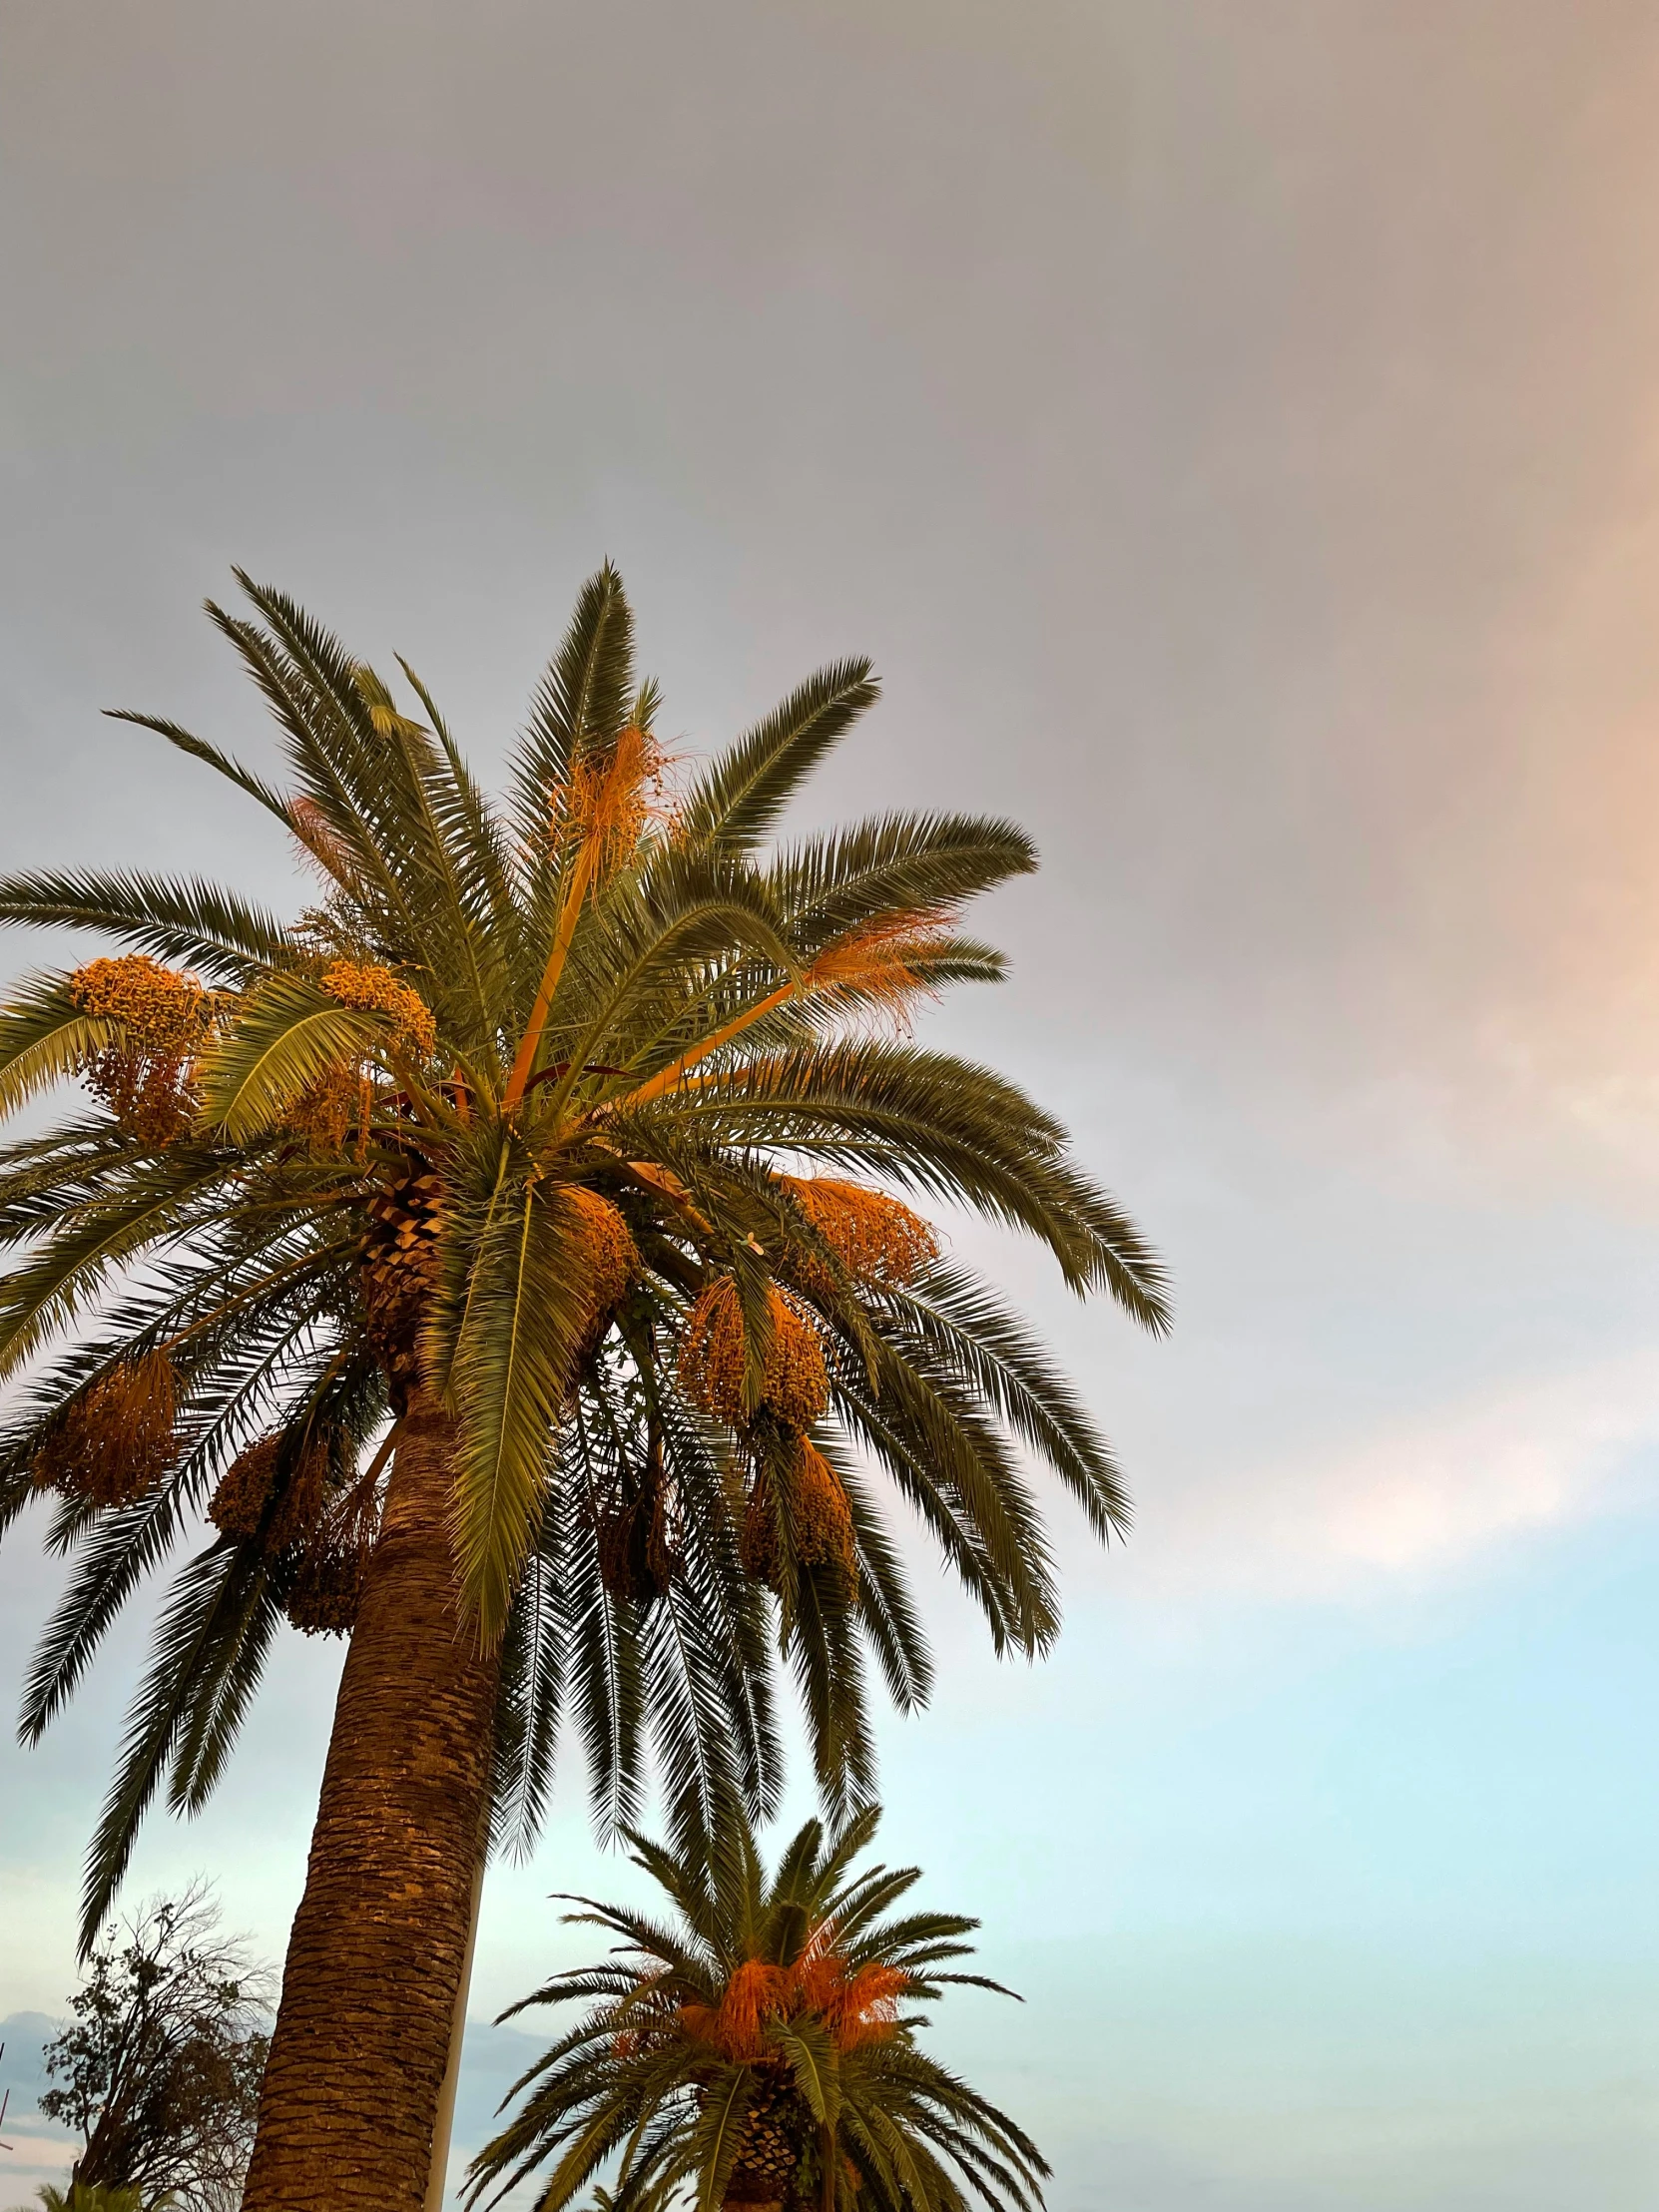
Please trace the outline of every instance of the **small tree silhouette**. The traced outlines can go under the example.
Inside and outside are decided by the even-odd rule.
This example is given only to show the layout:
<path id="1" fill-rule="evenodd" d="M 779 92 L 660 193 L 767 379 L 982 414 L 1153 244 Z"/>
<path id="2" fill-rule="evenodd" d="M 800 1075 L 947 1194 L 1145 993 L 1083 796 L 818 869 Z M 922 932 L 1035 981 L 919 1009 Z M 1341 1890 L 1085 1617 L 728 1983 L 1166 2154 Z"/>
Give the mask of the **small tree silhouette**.
<path id="1" fill-rule="evenodd" d="M 217 1903 L 199 1882 L 175 1899 L 157 1899 L 109 1932 L 91 1955 L 87 1980 L 71 2000 L 72 2018 L 47 2045 L 43 2061 L 52 2084 L 38 2099 L 43 2115 L 75 2129 L 83 2140 L 66 2205 L 154 2212 L 164 2203 L 182 2212 L 236 2212 L 252 2144 L 259 2088 L 269 2042 L 270 1978 L 240 1939 L 222 1934 Z"/>

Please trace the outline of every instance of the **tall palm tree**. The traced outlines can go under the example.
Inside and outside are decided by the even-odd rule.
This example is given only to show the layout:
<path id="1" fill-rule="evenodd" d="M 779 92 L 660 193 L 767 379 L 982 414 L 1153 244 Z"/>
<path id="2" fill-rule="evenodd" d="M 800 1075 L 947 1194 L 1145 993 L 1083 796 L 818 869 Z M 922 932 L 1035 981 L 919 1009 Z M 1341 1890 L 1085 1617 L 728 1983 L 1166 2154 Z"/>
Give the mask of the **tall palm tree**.
<path id="1" fill-rule="evenodd" d="M 219 1780 L 280 1623 L 349 1634 L 304 1893 L 290 1940 L 247 2200 L 252 2212 L 421 2204 L 485 1850 L 534 1840 L 561 1731 L 581 1739 L 602 1825 L 632 1819 L 651 1775 L 687 1843 L 735 1804 L 762 1816 L 778 1790 L 773 1666 L 794 1676 L 830 1809 L 870 1795 L 866 1661 L 902 1707 L 926 1696 L 929 1663 L 911 1594 L 867 1470 L 882 1470 L 984 1611 L 997 1649 L 1038 1653 L 1057 1629 L 1053 1573 L 1021 1447 L 1048 1463 L 1104 1537 L 1125 1511 L 1108 1450 L 1041 1347 L 894 1191 L 964 1204 L 1037 1237 L 1079 1294 L 1103 1290 L 1149 1329 L 1166 1323 L 1160 1269 L 1125 1218 L 1073 1163 L 1058 1124 L 1006 1080 L 893 1031 L 919 997 L 1002 966 L 954 922 L 969 897 L 1034 862 L 1008 825 L 947 815 L 887 817 L 776 847 L 770 833 L 809 772 L 876 694 L 864 663 L 828 668 L 671 796 L 620 580 L 608 566 L 588 583 L 512 757 L 505 804 L 481 793 L 425 689 L 403 663 L 421 720 L 287 598 L 238 575 L 253 616 L 209 607 L 274 712 L 286 769 L 282 790 L 166 719 L 126 715 L 230 780 L 288 834 L 320 889 L 291 923 L 211 882 L 68 869 L 0 883 L 0 920 L 94 929 L 129 949 L 29 981 L 0 1018 L 0 1112 L 77 1076 L 91 1102 L 0 1153 L 0 1233 L 18 1256 L 0 1291 L 0 1375 L 26 1378 L 0 1441 L 0 1524 L 44 1492 L 58 1499 L 47 1543 L 79 1560 L 27 1679 L 22 1730 L 32 1740 L 71 1694 L 120 1606 L 206 1514 L 212 1527 L 166 1596 L 88 1868 L 84 1931 L 95 1933 L 157 1791 L 192 1812 Z"/>
<path id="2" fill-rule="evenodd" d="M 529 2089 L 521 2109 L 474 2161 L 471 2203 L 549 2167 L 538 2212 L 563 2212 L 598 2169 L 615 2160 L 612 2212 L 661 2212 L 670 2205 L 773 2207 L 776 2212 L 963 2212 L 970 2191 L 995 2211 L 1035 2212 L 1048 2168 L 1035 2146 L 1011 2120 L 919 2048 L 920 2016 L 902 2009 L 958 1984 L 1000 1989 L 980 1976 L 941 1968 L 970 1953 L 974 1920 L 922 1911 L 888 1917 L 919 1878 L 919 1869 L 852 1868 L 877 1828 L 878 1808 L 868 1807 L 830 1840 L 817 1820 L 801 1829 L 768 1881 L 751 1830 L 740 1828 L 715 1855 L 672 1852 L 629 1832 L 635 1863 L 659 1882 L 673 1911 L 668 1921 L 582 1898 L 567 1923 L 600 1927 L 620 1939 L 608 1959 L 559 1975 L 508 2010 L 589 1999 L 589 2010 L 513 2085 L 509 2098 Z"/>

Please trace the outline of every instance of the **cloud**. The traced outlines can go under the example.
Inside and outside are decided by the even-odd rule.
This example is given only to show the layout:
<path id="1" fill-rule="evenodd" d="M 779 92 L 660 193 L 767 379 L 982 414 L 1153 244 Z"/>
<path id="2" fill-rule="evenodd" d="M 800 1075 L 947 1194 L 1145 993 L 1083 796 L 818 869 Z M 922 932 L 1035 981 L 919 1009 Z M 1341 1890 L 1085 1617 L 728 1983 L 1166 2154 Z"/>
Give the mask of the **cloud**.
<path id="1" fill-rule="evenodd" d="M 1264 1598 L 1360 1598 L 1464 1572 L 1518 1539 L 1580 1520 L 1652 1488 L 1659 1441 L 1659 1351 L 1645 1350 L 1457 1400 L 1367 1440 L 1262 1463 L 1233 1479 L 1184 1491 L 1147 1511 L 1139 1549 L 1146 1581 L 1162 1595 L 1186 1585 L 1208 1592 L 1224 1587 Z"/>

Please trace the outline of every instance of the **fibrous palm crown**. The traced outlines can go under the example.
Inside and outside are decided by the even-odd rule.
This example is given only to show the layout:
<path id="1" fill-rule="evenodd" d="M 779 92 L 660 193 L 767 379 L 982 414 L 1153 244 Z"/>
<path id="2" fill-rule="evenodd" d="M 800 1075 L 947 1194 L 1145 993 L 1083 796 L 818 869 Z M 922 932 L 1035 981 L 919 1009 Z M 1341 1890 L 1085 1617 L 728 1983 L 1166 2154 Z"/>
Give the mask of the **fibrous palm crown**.
<path id="1" fill-rule="evenodd" d="M 613 2212 L 656 2212 L 669 2204 L 868 2207 L 868 2212 L 959 2212 L 973 2194 L 996 2212 L 1039 2207 L 1046 2162 L 1018 2126 L 920 2048 L 914 2003 L 934 2001 L 948 1984 L 1000 1985 L 951 1968 L 978 1923 L 953 1915 L 893 1911 L 919 1878 L 917 1869 L 853 1868 L 875 1831 L 877 1810 L 868 1807 L 830 1839 L 814 1820 L 786 1848 L 770 1880 L 748 1829 L 731 1832 L 714 1856 L 674 1854 L 629 1831 L 636 1863 L 660 1884 L 673 1911 L 667 1920 L 584 1899 L 569 1922 L 600 1927 L 620 1939 L 607 1960 L 558 1975 L 512 2008 L 586 2001 L 589 2009 L 513 2087 L 523 2105 L 473 2164 L 473 2202 L 544 2169 L 540 2212 L 561 2212 L 597 2171 L 614 2161 Z"/>
<path id="2" fill-rule="evenodd" d="M 425 690 L 404 664 L 416 716 L 285 597 L 241 578 L 253 616 L 210 608 L 273 710 L 287 773 L 281 791 L 172 722 L 126 715 L 227 777 L 292 837 L 322 892 L 291 924 L 225 887 L 134 872 L 32 873 L 0 886 L 0 920 L 94 929 L 125 949 L 27 982 L 0 1019 L 0 1111 L 78 1076 L 91 1104 L 0 1154 L 0 1232 L 18 1257 L 0 1292 L 0 1375 L 22 1378 L 0 1448 L 0 1518 L 55 1492 L 49 1545 L 78 1556 L 28 1679 L 22 1725 L 32 1738 L 65 1702 L 121 1605 L 180 1542 L 198 1544 L 165 1600 L 89 1870 L 88 1929 L 96 1927 L 155 1792 L 194 1810 L 215 1786 L 279 1624 L 347 1630 L 399 1417 L 416 1394 L 453 1408 L 460 1434 L 450 1512 L 455 1565 L 477 1636 L 503 1650 L 493 1803 L 497 1836 L 533 1836 L 567 1715 L 608 1819 L 632 1818 L 653 1763 L 686 1835 L 734 1796 L 759 1814 L 776 1792 L 772 1652 L 797 1678 L 829 1804 L 869 1794 L 865 1667 L 871 1654 L 900 1705 L 926 1694 L 928 1657 L 873 1475 L 885 1474 L 983 1610 L 998 1648 L 1037 1651 L 1057 1627 L 1050 1566 L 1023 1452 L 1046 1461 L 1104 1535 L 1125 1513 L 1115 1468 L 1082 1406 L 1025 1329 L 898 1195 L 969 1207 L 1037 1237 L 1079 1294 L 1102 1289 L 1151 1329 L 1166 1319 L 1159 1268 L 1121 1213 L 1076 1167 L 1057 1123 L 1000 1075 L 909 1039 L 904 1011 L 950 982 L 999 976 L 999 956 L 957 930 L 962 903 L 1034 861 L 1008 825 L 944 814 L 889 816 L 779 845 L 772 837 L 786 803 L 876 692 L 863 663 L 830 667 L 670 795 L 652 685 L 635 685 L 629 606 L 609 567 L 588 584 L 512 758 L 504 804 L 480 791 Z"/>

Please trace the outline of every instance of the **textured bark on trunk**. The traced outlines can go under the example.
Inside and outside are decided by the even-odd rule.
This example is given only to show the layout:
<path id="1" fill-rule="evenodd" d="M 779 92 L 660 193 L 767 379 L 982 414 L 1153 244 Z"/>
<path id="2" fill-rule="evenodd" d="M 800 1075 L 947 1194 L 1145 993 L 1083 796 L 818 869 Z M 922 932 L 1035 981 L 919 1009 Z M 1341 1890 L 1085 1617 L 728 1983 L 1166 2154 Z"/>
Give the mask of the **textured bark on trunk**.
<path id="1" fill-rule="evenodd" d="M 249 2212 L 419 2212 L 425 2203 L 436 2113 L 468 1942 L 474 1880 L 483 1842 L 498 1661 L 481 1656 L 460 1618 L 446 1525 L 455 1448 L 455 1425 L 433 1403 L 417 1399 L 397 1441 L 381 1534 L 366 1568 L 359 1611 L 341 1681 L 303 1893 L 291 1934 L 244 2206 Z"/>

